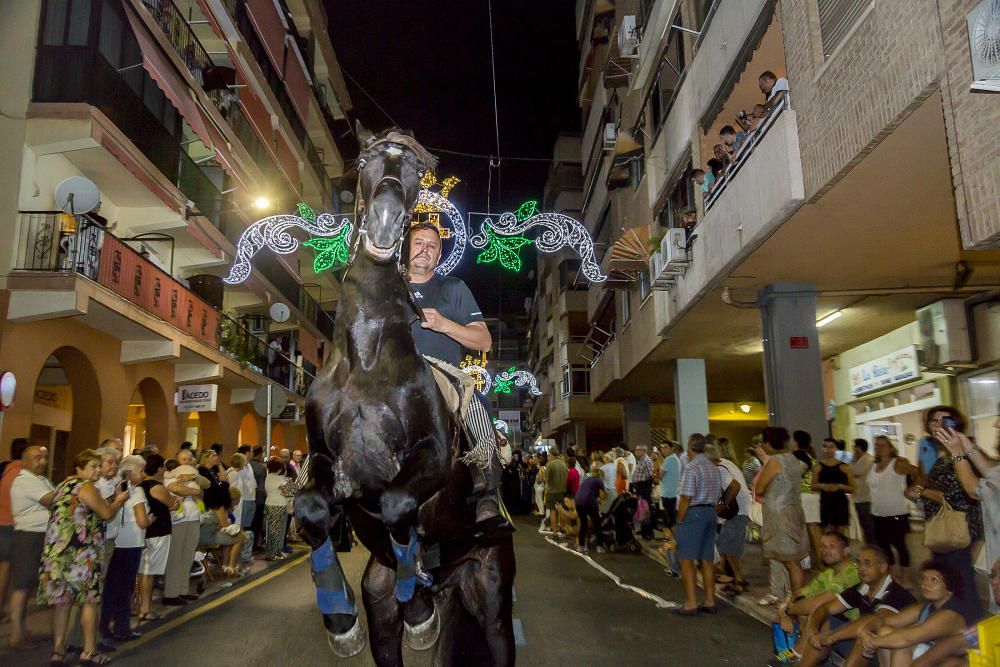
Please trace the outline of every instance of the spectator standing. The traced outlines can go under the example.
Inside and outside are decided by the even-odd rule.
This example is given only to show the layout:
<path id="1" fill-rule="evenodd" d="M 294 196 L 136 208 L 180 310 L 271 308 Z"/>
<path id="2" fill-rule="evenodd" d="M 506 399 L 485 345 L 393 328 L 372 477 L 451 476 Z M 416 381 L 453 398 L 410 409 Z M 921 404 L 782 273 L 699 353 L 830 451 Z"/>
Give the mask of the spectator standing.
<path id="1" fill-rule="evenodd" d="M 567 457 L 567 468 L 566 491 L 567 496 L 575 496 L 579 488 L 581 481 L 581 477 L 579 472 L 577 469 L 577 459 L 572 455 Z"/>
<path id="2" fill-rule="evenodd" d="M 874 458 L 869 452 L 869 443 L 864 439 L 858 438 L 853 441 L 853 461 L 850 465 L 851 474 L 855 482 L 855 491 L 853 495 L 853 500 L 859 523 L 863 533 L 865 544 L 876 544 L 873 520 L 871 514 L 871 494 L 868 482 L 869 475 L 874 464 Z"/>
<path id="3" fill-rule="evenodd" d="M 694 181 L 700 188 L 703 195 L 707 195 L 711 190 L 714 184 L 715 176 L 713 171 L 706 171 L 702 169 L 696 169 L 692 171 L 692 177 Z"/>
<path id="4" fill-rule="evenodd" d="M 632 487 L 635 493 L 646 502 L 650 509 L 650 517 L 652 508 L 653 470 L 652 459 L 648 456 L 646 445 L 640 444 L 636 449 L 636 464 L 632 474 Z M 653 535 L 652 521 L 648 518 L 640 526 L 640 532 L 645 539 L 652 539 Z"/>
<path id="5" fill-rule="evenodd" d="M 708 445 L 705 454 L 707 458 L 718 467 L 720 475 L 720 486 L 724 491 L 716 507 L 717 514 L 724 512 L 727 505 L 735 499 L 738 507 L 737 514 L 724 520 L 717 538 L 717 547 L 719 554 L 731 568 L 734 580 L 729 589 L 736 594 L 741 593 L 749 586 L 743 573 L 741 559 L 745 549 L 747 529 L 749 525 L 749 513 L 752 502 L 752 497 L 744 480 L 740 469 L 731 461 L 722 457 L 718 446 Z"/>
<path id="6" fill-rule="evenodd" d="M 906 460 L 897 456 L 895 448 L 887 436 L 875 437 L 875 457 L 868 479 L 871 501 L 871 512 L 876 544 L 886 552 L 894 579 L 906 586 L 910 564 L 910 555 L 906 539 L 909 529 L 909 508 L 905 496 L 908 475 L 919 481 L 922 477 L 920 471 Z"/>
<path id="7" fill-rule="evenodd" d="M 40 446 L 28 446 L 20 456 L 21 469 L 11 486 L 10 495 L 11 510 L 14 523 L 11 544 L 11 634 L 9 647 L 16 649 L 34 648 L 37 644 L 26 634 L 24 621 L 29 593 L 37 591 L 38 575 L 51 506 L 55 495 L 55 488 L 45 476 L 48 463 L 48 449 Z"/>
<path id="8" fill-rule="evenodd" d="M 602 513 L 607 511 L 611 503 L 617 496 L 615 485 L 616 474 L 615 457 L 611 452 L 603 453 L 601 469 L 606 495 L 605 499 L 599 503 L 600 509 Z"/>
<path id="9" fill-rule="evenodd" d="M 760 471 L 762 467 L 755 448 L 751 446 L 746 448 L 741 471 L 745 482 L 748 488 L 752 488 L 757 475 Z"/>
<path id="10" fill-rule="evenodd" d="M 11 444 L 11 460 L 7 462 L 0 477 L 0 622 L 5 622 L 8 618 L 5 611 L 10 579 L 11 555 L 11 545 L 13 537 L 13 518 L 11 510 L 11 503 L 10 490 L 21 469 L 21 457 L 23 453 L 29 446 L 29 441 L 25 438 L 15 438 Z"/>
<path id="11" fill-rule="evenodd" d="M 97 652 L 97 628 L 104 536 L 104 522 L 112 519 L 129 498 L 129 491 L 120 491 L 109 504 L 100 494 L 94 484 L 101 474 L 100 457 L 95 451 L 87 449 L 78 454 L 75 460 L 75 473 L 57 486 L 45 538 L 39 575 L 38 604 L 55 606 L 53 617 L 53 648 L 49 663 L 65 664 L 65 643 L 71 607 L 81 606 L 80 621 L 83 633 L 83 650 L 80 657 L 80 664 L 104 664 L 108 660 Z"/>
<path id="12" fill-rule="evenodd" d="M 256 485 L 251 468 L 248 467 L 246 456 L 240 453 L 235 453 L 230 460 L 230 466 L 227 472 L 227 476 L 230 481 L 230 489 L 236 488 L 240 493 L 241 500 L 234 510 L 234 523 L 242 528 L 249 527 L 256 504 L 255 499 Z"/>
<path id="13" fill-rule="evenodd" d="M 129 498 L 109 524 L 109 530 L 115 533 L 115 547 L 106 569 L 99 627 L 101 635 L 119 641 L 135 640 L 141 635 L 132 631 L 129 622 L 132 596 L 144 549 L 146 531 L 155 516 L 148 512 L 149 507 L 142 484 L 144 476 L 145 461 L 138 455 L 126 456 L 120 467 L 122 476 L 128 478 L 124 483 L 129 493 Z"/>
<path id="14" fill-rule="evenodd" d="M 278 457 L 271 457 L 267 464 L 268 475 L 265 480 L 265 506 L 264 510 L 265 558 L 270 561 L 280 560 L 285 557 L 282 550 L 285 532 L 288 498 L 282 490 L 287 482 L 286 465 Z"/>
<path id="15" fill-rule="evenodd" d="M 544 527 L 545 519 L 545 488 L 544 465 L 541 460 L 540 456 L 533 457 L 534 480 L 533 484 L 534 500 L 537 515 L 542 517 L 540 527 Z"/>
<path id="16" fill-rule="evenodd" d="M 720 131 L 720 138 L 734 157 L 735 158 L 747 141 L 748 133 L 742 131 L 738 132 L 732 125 L 726 125 Z"/>
<path id="17" fill-rule="evenodd" d="M 820 523 L 823 530 L 832 529 L 847 535 L 850 522 L 849 500 L 847 494 L 855 491 L 855 485 L 849 466 L 837 459 L 838 447 L 837 442 L 830 437 L 823 441 L 822 450 L 823 456 L 813 467 L 812 488 L 819 491 L 820 507 Z"/>
<path id="18" fill-rule="evenodd" d="M 628 482 L 630 474 L 630 469 L 628 464 L 628 460 L 626 456 L 626 450 L 618 446 L 615 450 L 615 486 L 616 494 L 620 495 L 626 492 L 628 488 Z"/>
<path id="19" fill-rule="evenodd" d="M 678 500 L 682 465 L 680 459 L 681 450 L 679 444 L 671 445 L 671 452 L 663 461 L 661 465 L 660 482 L 661 504 L 664 513 L 665 527 L 672 529 L 676 523 Z"/>
<path id="20" fill-rule="evenodd" d="M 1000 559 L 1000 465 L 988 457 L 963 432 L 952 430 L 946 431 L 940 430 L 936 437 L 947 448 L 951 455 L 956 474 L 965 493 L 970 497 L 980 501 L 983 519 L 987 563 L 994 563 L 993 570 Z M 991 608 L 994 613 L 1000 612 L 997 599 L 991 600 Z M 996 590 L 1000 591 L 1000 580 L 994 579 L 992 583 Z M 993 426 L 1000 432 L 1000 418 Z"/>
<path id="21" fill-rule="evenodd" d="M 846 464 L 849 464 L 853 462 L 853 453 L 846 451 L 846 444 L 845 440 L 835 439 L 833 441 L 836 447 L 835 456 L 836 460 Z"/>
<path id="22" fill-rule="evenodd" d="M 251 526 L 251 528 L 256 544 L 263 545 L 263 535 L 262 533 L 264 506 L 266 498 L 266 491 L 264 486 L 267 473 L 267 468 L 263 461 L 263 447 L 259 446 L 254 446 L 252 452 L 252 458 L 249 464 L 251 468 L 256 484 L 255 497 L 255 510 Z"/>
<path id="23" fill-rule="evenodd" d="M 303 459 L 303 452 L 300 450 L 295 450 L 291 453 L 289 465 L 294 473 L 294 477 L 297 478 L 301 471 L 301 467 Z"/>
<path id="24" fill-rule="evenodd" d="M 759 75 L 759 88 L 766 98 L 766 104 L 764 105 L 768 111 L 773 108 L 783 101 L 789 90 L 789 86 L 787 78 L 783 77 L 777 77 L 772 71 L 768 70 Z"/>
<path id="25" fill-rule="evenodd" d="M 804 584 L 804 574 L 799 562 L 810 552 L 801 501 L 801 483 L 804 466 L 788 449 L 789 437 L 788 431 L 781 427 L 766 427 L 762 434 L 762 447 L 769 457 L 756 482 L 756 491 L 763 499 L 763 524 L 762 533 L 763 553 L 765 557 L 780 562 L 788 572 L 792 590 L 799 590 Z"/>
<path id="26" fill-rule="evenodd" d="M 967 494 L 958 479 L 953 459 L 946 447 L 936 437 L 933 441 L 938 451 L 938 458 L 927 477 L 927 487 L 917 485 L 907 492 L 911 499 L 923 501 L 925 520 L 929 520 L 939 512 L 944 502 L 948 503 L 954 511 L 964 512 L 971 540 L 967 547 L 945 552 L 931 550 L 934 560 L 944 563 L 960 574 L 962 587 L 965 592 L 964 602 L 968 605 L 969 615 L 978 618 L 984 612 L 976 590 L 973 553 L 977 553 L 983 539 L 983 525 L 980 502 Z M 930 409 L 928 422 L 935 426 L 934 434 L 943 431 L 965 432 L 965 418 L 956 410 L 947 406 L 939 406 Z M 947 416 L 953 421 L 951 426 L 944 420 Z"/>
<path id="27" fill-rule="evenodd" d="M 706 444 L 705 435 L 691 434 L 687 448 L 689 460 L 686 465 L 680 488 L 680 497 L 675 535 L 685 593 L 685 605 L 672 610 L 679 615 L 694 616 L 700 611 L 711 614 L 716 613 L 714 597 L 714 559 L 717 519 L 715 507 L 722 491 L 721 478 L 718 467 L 710 462 L 704 455 Z M 697 570 L 699 561 L 705 593 L 704 602 L 700 607 L 697 603 Z"/>
<path id="28" fill-rule="evenodd" d="M 628 484 L 631 484 L 633 475 L 637 460 L 627 443 L 623 443 L 622 446 L 624 452 L 624 456 L 628 469 L 628 476 L 627 478 Z"/>
<path id="29" fill-rule="evenodd" d="M 561 505 L 566 493 L 566 483 L 568 476 L 568 469 L 566 463 L 554 449 L 550 454 L 549 460 L 545 467 L 546 492 L 545 507 L 550 513 L 550 529 L 553 534 L 557 532 L 558 526 L 558 518 L 555 510 L 557 506 Z"/>
<path id="30" fill-rule="evenodd" d="M 198 474 L 197 470 L 194 466 L 194 457 L 192 451 L 181 449 L 177 455 L 178 466 L 164 475 L 164 485 L 171 494 L 180 499 L 180 506 L 177 511 L 171 512 L 172 527 L 164 581 L 163 604 L 170 606 L 181 606 L 192 600 L 197 599 L 198 595 L 190 595 L 190 573 L 199 541 L 200 515 L 198 504 L 204 493 L 211 485 L 208 479 Z"/>
<path id="31" fill-rule="evenodd" d="M 606 493 L 600 465 L 595 461 L 591 466 L 591 471 L 587 478 L 581 483 L 580 488 L 575 497 L 575 505 L 579 520 L 578 550 L 585 553 L 588 549 L 588 536 L 591 531 L 594 535 L 599 549 L 603 548 L 603 537 L 599 529 L 600 525 L 599 502 Z"/>
<path id="32" fill-rule="evenodd" d="M 820 499 L 816 489 L 812 489 L 812 472 L 816 464 L 816 453 L 812 443 L 812 438 L 810 434 L 801 430 L 797 430 L 791 435 L 796 446 L 793 453 L 806 467 L 802 476 L 800 497 L 811 547 L 811 554 L 813 562 L 818 562 L 820 558 L 819 550 L 822 533 Z"/>
<path id="33" fill-rule="evenodd" d="M 139 621 L 157 621 L 161 616 L 151 611 L 153 587 L 155 577 L 164 575 L 169 554 L 172 530 L 171 512 L 177 509 L 180 505 L 179 499 L 172 495 L 163 484 L 165 459 L 159 454 L 152 454 L 145 458 L 144 478 L 140 485 L 145 493 L 150 512 L 153 516 L 152 522 L 146 530 L 145 546 L 140 567 L 139 589 L 140 597 Z"/>

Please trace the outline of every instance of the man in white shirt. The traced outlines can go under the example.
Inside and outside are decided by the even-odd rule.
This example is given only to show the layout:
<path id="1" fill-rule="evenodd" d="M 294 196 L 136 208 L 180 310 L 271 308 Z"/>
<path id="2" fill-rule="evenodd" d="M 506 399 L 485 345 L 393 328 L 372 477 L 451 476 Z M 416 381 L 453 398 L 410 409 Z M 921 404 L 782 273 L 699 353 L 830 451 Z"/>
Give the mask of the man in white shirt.
<path id="1" fill-rule="evenodd" d="M 855 480 L 855 491 L 853 498 L 857 516 L 865 538 L 865 544 L 875 544 L 874 522 L 871 513 L 871 494 L 868 482 L 868 477 L 874 463 L 872 455 L 868 452 L 869 444 L 865 439 L 858 438 L 853 441 L 853 462 L 850 463 L 851 473 Z"/>
<path id="2" fill-rule="evenodd" d="M 11 488 L 11 509 L 14 522 L 11 558 L 11 632 L 10 647 L 20 649 L 34 648 L 37 644 L 26 634 L 24 624 L 28 595 L 34 593 L 38 585 L 38 574 L 50 510 L 55 494 L 55 488 L 44 475 L 48 464 L 48 452 L 45 447 L 33 445 L 25 449 L 20 459 L 22 468 Z"/>
<path id="3" fill-rule="evenodd" d="M 759 87 L 761 91 L 766 97 L 765 108 L 769 110 L 778 105 L 787 96 L 789 89 L 789 84 L 787 78 L 783 77 L 777 77 L 772 71 L 768 70 L 759 75 Z"/>
<path id="4" fill-rule="evenodd" d="M 628 484 L 631 484 L 633 475 L 637 462 L 636 458 L 626 443 L 622 445 L 626 453 L 625 458 L 628 469 Z"/>

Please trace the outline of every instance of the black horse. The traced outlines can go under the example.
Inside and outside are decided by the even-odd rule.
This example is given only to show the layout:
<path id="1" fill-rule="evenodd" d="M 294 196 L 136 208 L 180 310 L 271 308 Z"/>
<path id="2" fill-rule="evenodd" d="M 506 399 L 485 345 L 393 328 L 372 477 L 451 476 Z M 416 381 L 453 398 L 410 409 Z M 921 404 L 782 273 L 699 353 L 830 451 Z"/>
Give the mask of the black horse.
<path id="1" fill-rule="evenodd" d="M 330 357 L 307 395 L 306 414 L 310 453 L 308 482 L 295 501 L 295 511 L 313 552 L 311 557 L 317 596 L 331 647 L 340 656 L 354 655 L 364 647 L 364 634 L 353 592 L 343 576 L 330 535 L 340 529 L 336 518 L 344 511 L 371 555 L 361 583 L 372 652 L 377 665 L 402 665 L 402 638 L 414 649 L 436 648 L 436 664 L 513 665 L 515 653 L 511 617 L 514 552 L 510 536 L 491 544 L 479 544 L 470 536 L 475 514 L 466 500 L 473 491 L 468 467 L 458 459 L 466 441 L 459 419 L 446 403 L 426 361 L 417 351 L 409 326 L 416 316 L 399 260 L 424 170 L 433 168 L 434 159 L 410 136 L 393 129 L 363 143 L 359 162 L 359 198 L 350 262 L 342 287 Z"/>

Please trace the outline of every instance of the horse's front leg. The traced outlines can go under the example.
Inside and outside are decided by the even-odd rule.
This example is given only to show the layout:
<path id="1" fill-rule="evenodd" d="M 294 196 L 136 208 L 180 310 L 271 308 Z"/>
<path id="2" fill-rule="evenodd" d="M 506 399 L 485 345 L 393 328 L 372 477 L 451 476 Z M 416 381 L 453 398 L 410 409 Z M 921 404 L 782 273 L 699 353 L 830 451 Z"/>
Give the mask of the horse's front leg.
<path id="1" fill-rule="evenodd" d="M 500 544 L 483 550 L 478 564 L 474 566 L 464 566 L 459 592 L 463 605 L 475 617 L 483 631 L 495 667 L 506 667 L 515 665 L 515 643 L 512 623 L 513 583 L 515 571 L 515 562 L 512 542 L 509 538 Z"/>
<path id="2" fill-rule="evenodd" d="M 362 584 L 362 595 L 370 630 L 370 649 L 376 664 L 380 667 L 394 667 L 403 665 L 402 646 L 402 619 L 400 605 L 395 596 L 396 574 L 394 570 L 378 562 L 372 555 L 364 572 Z"/>
<path id="3" fill-rule="evenodd" d="M 310 559 L 318 606 L 322 614 L 330 646 L 336 655 L 346 658 L 357 654 L 363 649 L 365 642 L 364 626 L 360 621 L 353 591 L 348 584 L 331 538 L 331 533 L 335 527 L 331 506 L 333 500 L 332 491 L 327 485 L 329 460 L 323 456 L 313 456 L 310 462 L 310 484 L 295 496 L 294 508 L 303 536 L 312 549 Z"/>

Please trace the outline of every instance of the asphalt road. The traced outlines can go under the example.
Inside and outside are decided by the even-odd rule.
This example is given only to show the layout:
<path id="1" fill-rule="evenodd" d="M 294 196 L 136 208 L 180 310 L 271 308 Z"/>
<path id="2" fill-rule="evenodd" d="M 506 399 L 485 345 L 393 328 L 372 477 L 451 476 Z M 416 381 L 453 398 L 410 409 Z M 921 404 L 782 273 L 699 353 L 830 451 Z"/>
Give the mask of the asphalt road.
<path id="1" fill-rule="evenodd" d="M 519 628 L 518 665 L 765 665 L 770 657 L 770 632 L 766 626 L 721 602 L 719 615 L 680 618 L 633 592 L 624 590 L 580 558 L 551 546 L 527 520 L 520 522 L 515 538 L 518 571 L 515 587 L 514 617 Z M 340 665 L 373 665 L 367 650 L 352 660 L 336 662 L 327 646 L 321 621 L 315 609 L 314 590 L 306 561 L 301 561 L 265 579 L 199 609 L 194 609 L 165 633 L 124 649 L 114 662 L 124 666 L 210 665 L 214 667 L 257 665 L 279 666 Z M 596 555 L 598 562 L 630 584 L 673 602 L 681 600 L 680 581 L 667 578 L 658 564 L 641 555 Z M 355 590 L 368 555 L 362 548 L 341 556 Z M 407 665 L 431 665 L 430 653 L 406 652 Z"/>

